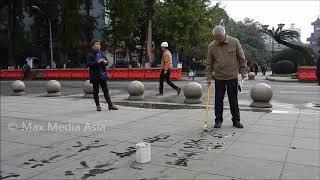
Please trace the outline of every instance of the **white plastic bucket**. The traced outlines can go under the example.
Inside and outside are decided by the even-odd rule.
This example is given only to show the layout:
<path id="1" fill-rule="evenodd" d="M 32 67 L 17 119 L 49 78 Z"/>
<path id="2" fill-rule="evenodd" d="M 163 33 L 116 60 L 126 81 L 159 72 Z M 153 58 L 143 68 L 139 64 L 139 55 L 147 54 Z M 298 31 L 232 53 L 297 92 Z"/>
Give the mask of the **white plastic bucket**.
<path id="1" fill-rule="evenodd" d="M 150 143 L 143 142 L 139 142 L 141 143 L 136 144 L 136 162 L 141 163 L 145 163 L 151 161 L 151 147 Z"/>

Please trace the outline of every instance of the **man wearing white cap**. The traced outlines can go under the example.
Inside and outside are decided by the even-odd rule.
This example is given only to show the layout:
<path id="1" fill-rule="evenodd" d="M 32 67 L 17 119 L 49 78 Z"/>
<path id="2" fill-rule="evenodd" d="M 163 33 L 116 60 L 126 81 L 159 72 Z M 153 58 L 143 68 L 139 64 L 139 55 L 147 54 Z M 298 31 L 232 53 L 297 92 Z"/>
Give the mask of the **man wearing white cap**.
<path id="1" fill-rule="evenodd" d="M 168 43 L 166 42 L 162 42 L 161 45 L 161 47 L 163 54 L 162 53 L 161 68 L 160 80 L 159 89 L 159 94 L 158 92 L 157 96 L 162 96 L 163 94 L 163 84 L 164 80 L 174 89 L 176 90 L 178 95 L 180 95 L 181 90 L 182 89 L 178 87 L 170 80 L 170 76 L 172 67 L 172 55 L 170 51 L 168 49 Z"/>
<path id="2" fill-rule="evenodd" d="M 220 128 L 222 124 L 223 120 L 223 102 L 225 94 L 225 91 L 227 91 L 230 107 L 231 112 L 232 116 L 233 126 L 237 128 L 243 128 L 243 126 L 240 122 L 240 115 L 238 103 L 238 74 L 240 73 L 243 79 L 245 78 L 247 73 L 247 64 L 244 53 L 240 44 L 239 40 L 233 37 L 226 35 L 225 28 L 221 25 L 214 27 L 213 32 L 214 40 L 209 44 L 208 49 L 206 64 L 207 82 L 208 86 L 211 86 L 211 81 L 215 79 L 215 123 L 214 128 Z"/>

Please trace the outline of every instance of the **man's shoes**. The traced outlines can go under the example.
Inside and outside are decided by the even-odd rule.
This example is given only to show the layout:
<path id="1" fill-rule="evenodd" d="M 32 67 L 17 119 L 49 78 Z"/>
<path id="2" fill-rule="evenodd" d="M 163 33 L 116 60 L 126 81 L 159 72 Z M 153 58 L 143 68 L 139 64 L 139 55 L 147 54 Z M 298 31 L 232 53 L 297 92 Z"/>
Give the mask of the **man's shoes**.
<path id="1" fill-rule="evenodd" d="M 177 90 L 177 94 L 180 95 L 181 92 L 181 88 L 178 88 Z"/>
<path id="2" fill-rule="evenodd" d="M 97 106 L 96 109 L 97 111 L 101 111 L 101 106 Z"/>
<path id="3" fill-rule="evenodd" d="M 222 123 L 221 122 L 217 122 L 214 124 L 214 128 L 221 128 Z"/>
<path id="4" fill-rule="evenodd" d="M 233 125 L 234 127 L 239 128 L 243 128 L 243 127 L 242 123 L 238 122 L 234 122 Z"/>
<path id="5" fill-rule="evenodd" d="M 118 110 L 118 107 L 117 107 L 113 105 L 111 106 L 109 106 L 108 109 L 111 110 Z"/>
<path id="6" fill-rule="evenodd" d="M 157 94 L 155 95 L 157 96 L 163 96 L 163 93 L 159 93 Z"/>

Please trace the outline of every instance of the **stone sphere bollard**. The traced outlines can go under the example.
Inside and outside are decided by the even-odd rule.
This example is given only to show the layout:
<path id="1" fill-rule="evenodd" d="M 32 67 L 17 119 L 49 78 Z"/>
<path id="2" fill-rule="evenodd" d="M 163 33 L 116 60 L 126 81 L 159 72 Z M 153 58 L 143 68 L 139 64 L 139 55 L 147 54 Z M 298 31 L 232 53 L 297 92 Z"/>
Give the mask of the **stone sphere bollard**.
<path id="1" fill-rule="evenodd" d="M 255 78 L 255 73 L 254 72 L 250 72 L 248 75 L 248 79 L 250 80 L 254 80 Z"/>
<path id="2" fill-rule="evenodd" d="M 13 94 L 11 95 L 17 96 L 24 95 L 26 94 L 24 90 L 25 90 L 25 86 L 24 82 L 20 80 L 17 80 L 13 82 L 12 81 L 11 88 L 13 92 Z"/>
<path id="3" fill-rule="evenodd" d="M 84 96 L 82 97 L 91 98 L 93 97 L 93 86 L 90 82 L 90 80 L 86 80 L 83 85 L 82 87 L 84 94 Z"/>
<path id="4" fill-rule="evenodd" d="M 142 82 L 138 81 L 135 80 L 135 81 L 130 82 L 128 86 L 128 91 L 129 95 L 130 95 L 128 99 L 131 100 L 136 101 L 143 100 L 144 98 L 144 84 Z"/>
<path id="5" fill-rule="evenodd" d="M 185 98 L 184 102 L 187 104 L 196 104 L 201 103 L 202 92 L 203 88 L 202 87 L 199 83 L 195 82 L 189 82 L 184 88 L 184 94 Z"/>
<path id="6" fill-rule="evenodd" d="M 270 104 L 271 97 L 272 99 L 273 93 L 272 88 L 267 84 L 263 83 L 259 83 L 255 85 L 251 88 L 250 95 L 253 101 L 250 106 L 253 107 L 268 108 L 272 107 L 271 102 Z"/>
<path id="7" fill-rule="evenodd" d="M 55 80 L 49 80 L 47 83 L 47 84 L 46 88 L 47 92 L 46 96 L 50 97 L 59 96 L 61 95 L 60 90 L 61 90 L 61 86 L 59 82 Z"/>

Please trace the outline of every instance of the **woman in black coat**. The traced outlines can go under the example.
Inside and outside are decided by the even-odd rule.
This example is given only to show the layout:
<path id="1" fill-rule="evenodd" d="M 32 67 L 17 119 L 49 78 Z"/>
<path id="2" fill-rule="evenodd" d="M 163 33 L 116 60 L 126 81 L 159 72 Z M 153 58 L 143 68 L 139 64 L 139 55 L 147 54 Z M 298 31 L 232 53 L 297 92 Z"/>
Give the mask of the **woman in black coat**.
<path id="1" fill-rule="evenodd" d="M 100 86 L 104 94 L 104 96 L 108 104 L 108 109 L 111 110 L 118 110 L 118 108 L 112 104 L 107 84 L 107 80 L 108 76 L 106 69 L 108 62 L 105 55 L 100 50 L 101 46 L 100 44 L 100 40 L 94 39 L 90 42 L 91 49 L 87 56 L 87 64 L 89 68 L 89 75 L 90 81 L 93 85 L 93 90 L 94 100 L 96 105 L 97 111 L 101 111 L 101 108 L 99 100 L 99 86 Z"/>

